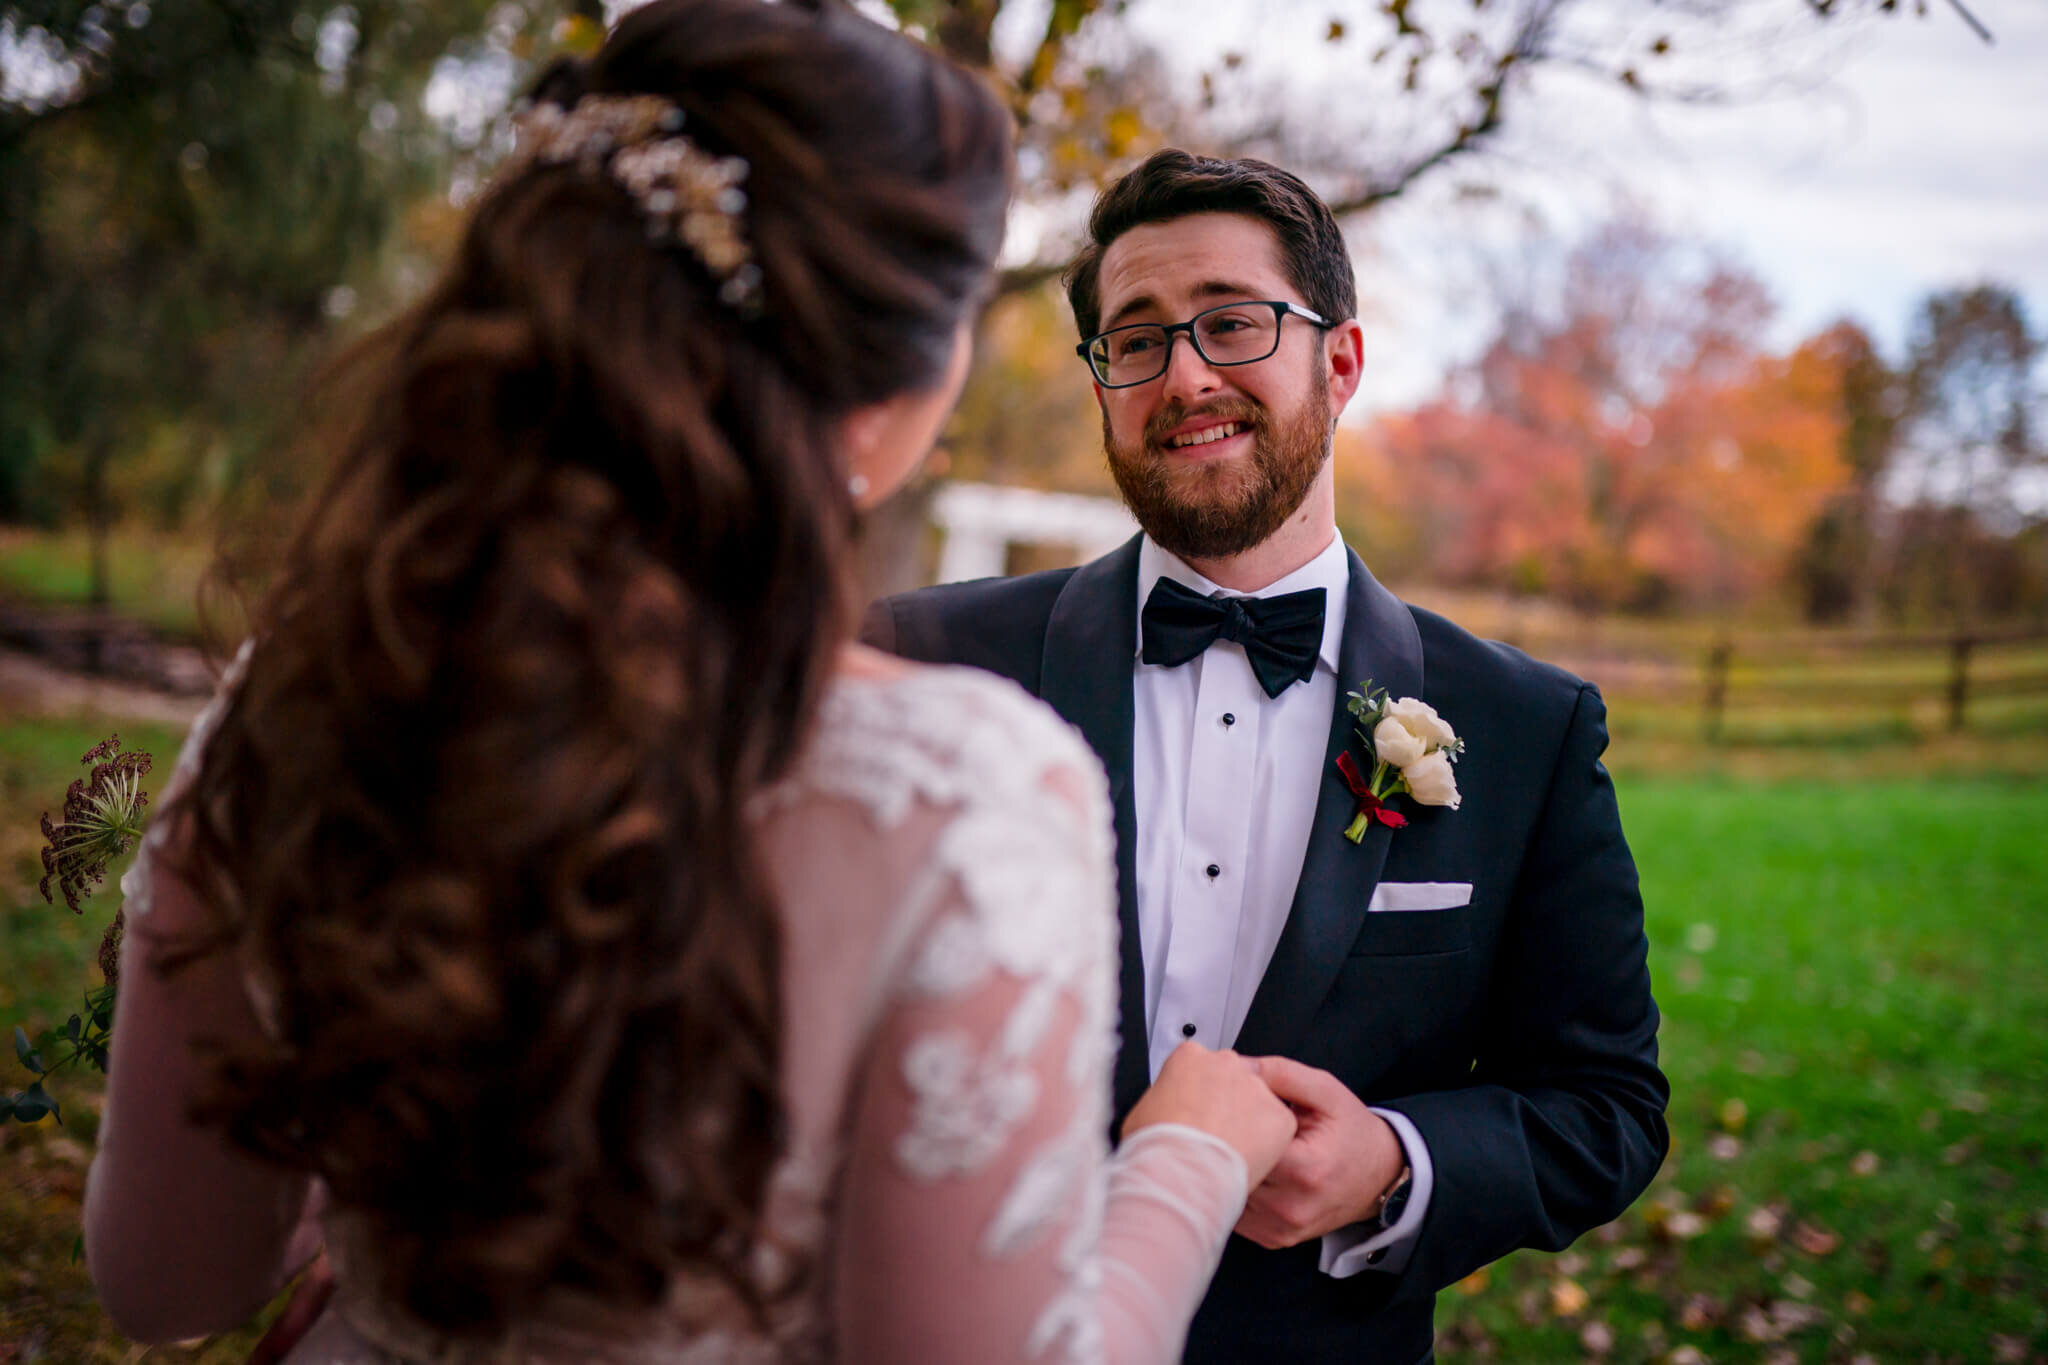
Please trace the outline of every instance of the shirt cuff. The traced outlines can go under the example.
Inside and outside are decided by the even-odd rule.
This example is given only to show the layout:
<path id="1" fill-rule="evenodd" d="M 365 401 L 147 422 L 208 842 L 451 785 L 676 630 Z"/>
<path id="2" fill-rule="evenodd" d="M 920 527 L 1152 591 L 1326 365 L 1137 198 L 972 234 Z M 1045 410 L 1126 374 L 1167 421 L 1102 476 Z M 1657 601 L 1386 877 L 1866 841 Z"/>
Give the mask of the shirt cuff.
<path id="1" fill-rule="evenodd" d="M 1347 1278 L 1367 1270 L 1396 1275 L 1406 1268 L 1425 1219 L 1433 1188 L 1433 1168 L 1426 1143 L 1410 1119 L 1399 1112 L 1375 1107 L 1370 1111 L 1389 1122 L 1402 1146 L 1410 1172 L 1409 1196 L 1402 1214 L 1393 1227 L 1379 1230 L 1375 1219 L 1353 1224 L 1328 1233 L 1321 1240 L 1320 1271 L 1334 1278 Z"/>

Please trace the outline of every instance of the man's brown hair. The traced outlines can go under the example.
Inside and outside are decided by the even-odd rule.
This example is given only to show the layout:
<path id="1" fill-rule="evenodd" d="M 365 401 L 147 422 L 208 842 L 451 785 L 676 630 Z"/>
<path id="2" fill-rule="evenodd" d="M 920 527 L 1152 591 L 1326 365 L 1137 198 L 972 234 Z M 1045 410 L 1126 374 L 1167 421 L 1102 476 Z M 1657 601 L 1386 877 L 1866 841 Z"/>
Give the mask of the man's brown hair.
<path id="1" fill-rule="evenodd" d="M 1306 305 L 1334 324 L 1356 314 L 1356 287 L 1352 265 L 1339 227 L 1325 204 L 1299 177 L 1259 159 L 1219 160 L 1168 147 L 1103 190 L 1090 213 L 1089 242 L 1062 275 L 1082 338 L 1095 334 L 1100 326 L 1099 274 L 1104 255 L 1114 240 L 1135 227 L 1208 212 L 1237 213 L 1271 226 L 1279 242 L 1284 270 Z"/>

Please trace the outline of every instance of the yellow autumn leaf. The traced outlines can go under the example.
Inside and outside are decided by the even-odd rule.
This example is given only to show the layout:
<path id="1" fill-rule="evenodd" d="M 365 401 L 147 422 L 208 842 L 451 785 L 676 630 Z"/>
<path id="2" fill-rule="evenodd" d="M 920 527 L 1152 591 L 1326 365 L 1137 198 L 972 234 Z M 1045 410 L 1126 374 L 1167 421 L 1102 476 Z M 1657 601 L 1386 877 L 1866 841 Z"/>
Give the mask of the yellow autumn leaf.
<path id="1" fill-rule="evenodd" d="M 1124 156 L 1144 132 L 1144 124 L 1137 111 L 1131 107 L 1125 106 L 1113 110 L 1106 120 L 1105 133 L 1107 151 L 1112 158 Z"/>
<path id="2" fill-rule="evenodd" d="M 601 44 L 604 36 L 603 26 L 587 16 L 578 14 L 564 18 L 555 25 L 552 35 L 556 43 L 566 51 L 581 56 L 593 54 Z"/>
<path id="3" fill-rule="evenodd" d="M 1553 1314 L 1559 1317 L 1573 1317 L 1583 1312 L 1590 1302 L 1590 1294 L 1573 1279 L 1560 1279 L 1552 1284 L 1550 1291 L 1550 1301 Z"/>

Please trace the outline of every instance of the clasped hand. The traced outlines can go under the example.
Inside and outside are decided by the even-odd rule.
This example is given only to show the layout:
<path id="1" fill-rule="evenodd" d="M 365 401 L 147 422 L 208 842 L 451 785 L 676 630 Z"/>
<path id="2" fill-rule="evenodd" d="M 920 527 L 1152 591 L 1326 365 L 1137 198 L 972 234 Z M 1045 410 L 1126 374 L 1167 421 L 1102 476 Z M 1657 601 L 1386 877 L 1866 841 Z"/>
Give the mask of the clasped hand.
<path id="1" fill-rule="evenodd" d="M 1246 1057 L 1230 1051 L 1215 1052 L 1191 1041 L 1178 1046 L 1125 1121 L 1125 1135 L 1155 1123 L 1181 1122 L 1205 1131 L 1230 1144 L 1246 1160 L 1252 1192 L 1234 1231 L 1265 1248 L 1278 1249 L 1315 1239 L 1372 1215 L 1403 1165 L 1403 1152 L 1392 1127 L 1331 1073 L 1280 1057 Z"/>

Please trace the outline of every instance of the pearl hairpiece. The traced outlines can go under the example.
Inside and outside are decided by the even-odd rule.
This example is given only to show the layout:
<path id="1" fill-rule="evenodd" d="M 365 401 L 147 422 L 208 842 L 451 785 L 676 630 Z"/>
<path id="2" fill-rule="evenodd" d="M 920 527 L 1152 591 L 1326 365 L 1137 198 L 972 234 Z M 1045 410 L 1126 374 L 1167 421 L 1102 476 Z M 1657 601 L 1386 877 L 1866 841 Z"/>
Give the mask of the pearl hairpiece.
<path id="1" fill-rule="evenodd" d="M 749 201 L 742 187 L 750 168 L 740 156 L 713 157 L 683 135 L 685 112 L 665 98 L 649 95 L 588 95 L 569 109 L 547 102 L 527 103 L 514 114 L 517 144 L 506 174 L 535 165 L 575 165 L 589 175 L 605 171 L 633 198 L 647 220 L 650 239 L 661 242 L 679 241 L 691 250 L 720 285 L 719 298 L 727 304 L 749 312 L 759 308 L 762 278 L 744 231 L 742 215 Z"/>

